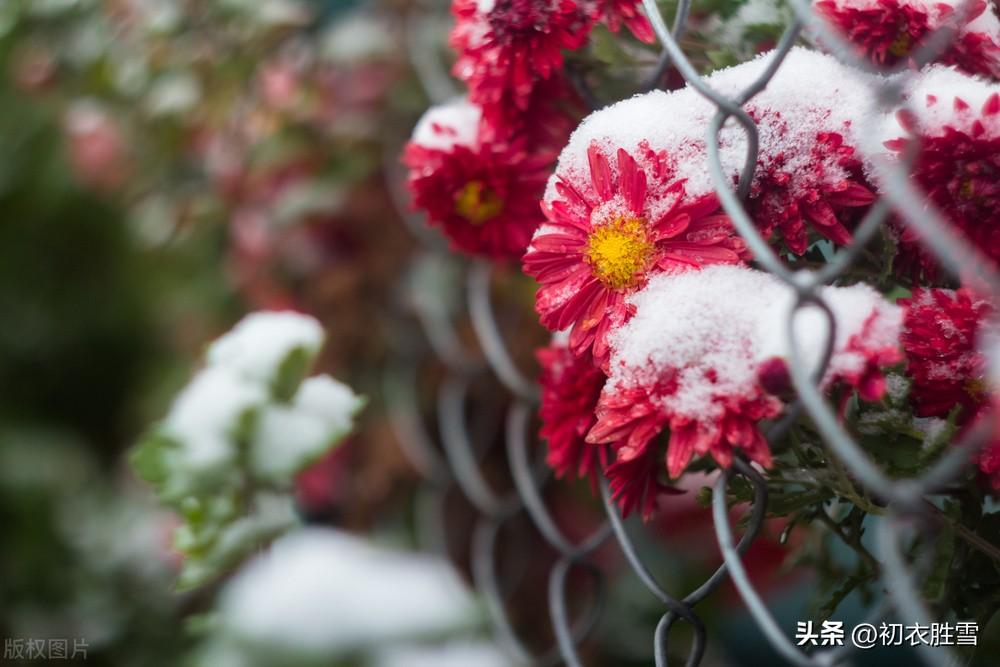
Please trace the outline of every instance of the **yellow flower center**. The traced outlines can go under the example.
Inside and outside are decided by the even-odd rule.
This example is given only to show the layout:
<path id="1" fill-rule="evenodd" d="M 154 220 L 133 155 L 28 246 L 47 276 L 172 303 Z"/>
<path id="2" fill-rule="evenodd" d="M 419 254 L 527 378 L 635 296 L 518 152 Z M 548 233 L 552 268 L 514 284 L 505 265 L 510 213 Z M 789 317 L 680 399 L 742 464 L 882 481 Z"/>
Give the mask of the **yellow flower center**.
<path id="1" fill-rule="evenodd" d="M 467 183 L 455 196 L 455 211 L 473 225 L 480 225 L 500 214 L 503 209 L 503 202 L 501 198 L 481 181 L 474 180 Z"/>
<path id="2" fill-rule="evenodd" d="M 961 198 L 967 201 L 974 199 L 975 193 L 971 178 L 966 177 L 960 180 L 959 194 Z"/>
<path id="3" fill-rule="evenodd" d="M 970 378 L 964 382 L 964 388 L 967 394 L 974 399 L 978 399 L 987 394 L 987 386 L 983 379 L 977 378 Z"/>
<path id="4" fill-rule="evenodd" d="M 654 245 L 647 233 L 645 220 L 637 218 L 628 218 L 618 217 L 594 229 L 589 236 L 585 259 L 591 265 L 594 275 L 607 286 L 617 289 L 632 286 L 638 282 L 641 272 L 645 269 L 654 249 Z"/>
<path id="5" fill-rule="evenodd" d="M 888 49 L 889 53 L 897 57 L 902 57 L 908 54 L 912 45 L 912 41 L 908 30 L 908 26 L 904 23 L 900 27 L 896 37 L 890 45 Z"/>

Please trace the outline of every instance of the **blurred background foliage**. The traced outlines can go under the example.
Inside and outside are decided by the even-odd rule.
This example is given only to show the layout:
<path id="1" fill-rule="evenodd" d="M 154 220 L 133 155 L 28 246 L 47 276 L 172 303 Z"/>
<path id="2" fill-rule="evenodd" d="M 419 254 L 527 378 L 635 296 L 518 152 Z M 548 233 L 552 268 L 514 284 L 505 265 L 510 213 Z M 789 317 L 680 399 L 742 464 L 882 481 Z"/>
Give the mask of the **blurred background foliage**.
<path id="1" fill-rule="evenodd" d="M 148 424 L 163 414 L 172 396 L 189 375 L 205 344 L 250 309 L 294 307 L 320 316 L 330 336 L 322 367 L 364 388 L 377 381 L 370 372 L 384 353 L 376 307 L 387 300 L 388 281 L 409 245 L 381 186 L 382 132 L 401 67 L 385 12 L 351 2 L 296 2 L 281 0 L 7 0 L 0 4 L 0 515 L 4 535 L 0 558 L 0 637 L 87 638 L 89 664 L 176 665 L 191 647 L 183 618 L 203 607 L 211 591 L 177 596 L 173 591 L 177 562 L 170 545 L 175 519 L 162 511 L 122 464 L 122 453 Z M 361 507 L 388 493 L 395 464 L 356 479 L 348 495 Z M 320 516 L 334 511 L 329 472 L 300 490 L 304 510 Z M 373 429 L 375 443 L 359 443 L 341 457 L 386 447 L 384 430 Z"/>

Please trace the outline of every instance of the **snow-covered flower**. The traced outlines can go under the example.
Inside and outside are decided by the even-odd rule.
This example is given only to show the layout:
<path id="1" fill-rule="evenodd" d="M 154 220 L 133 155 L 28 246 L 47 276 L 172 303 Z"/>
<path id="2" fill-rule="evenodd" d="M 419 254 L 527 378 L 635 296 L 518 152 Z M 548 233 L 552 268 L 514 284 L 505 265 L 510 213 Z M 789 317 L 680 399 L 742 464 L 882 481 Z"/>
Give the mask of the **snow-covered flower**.
<path id="1" fill-rule="evenodd" d="M 467 84 L 471 101 L 483 107 L 490 119 L 494 119 L 494 110 L 512 109 L 527 110 L 534 86 L 560 72 L 563 62 L 562 50 L 580 48 L 586 42 L 592 23 L 590 13 L 575 0 L 454 0 L 451 10 L 457 22 L 451 35 L 451 46 L 459 53 L 453 71 L 456 76 Z"/>
<path id="2" fill-rule="evenodd" d="M 1000 263 L 1000 85 L 964 75 L 950 68 L 936 66 L 923 73 L 908 94 L 911 108 L 887 118 L 882 131 L 887 149 L 903 154 L 911 141 L 918 141 L 919 150 L 912 171 L 913 178 L 937 208 L 944 213 L 966 240 L 989 258 Z M 898 232 L 902 268 L 917 273 L 921 270 L 933 279 L 937 272 L 936 261 L 921 245 L 919 236 L 903 225 Z"/>
<path id="3" fill-rule="evenodd" d="M 225 632 L 252 657 L 258 650 L 273 658 L 275 664 L 296 664 L 295 659 L 330 660 L 355 652 L 382 649 L 395 643 L 429 639 L 467 628 L 479 618 L 476 602 L 454 569 L 445 562 L 432 557 L 384 549 L 339 531 L 316 528 L 301 530 L 277 541 L 268 551 L 249 563 L 225 586 L 220 599 L 220 622 Z"/>
<path id="4" fill-rule="evenodd" d="M 793 357 L 783 329 L 794 300 L 794 292 L 775 277 L 746 267 L 717 265 L 694 271 L 661 274 L 650 279 L 647 286 L 627 299 L 637 309 L 633 318 L 609 337 L 612 350 L 609 375 L 597 407 L 597 422 L 586 438 L 589 442 L 612 444 L 620 463 L 656 458 L 653 440 L 667 427 L 670 431 L 665 468 L 670 478 L 678 478 L 693 457 L 710 454 L 720 466 L 728 468 L 737 449 L 766 468 L 771 462 L 770 450 L 757 425 L 780 414 L 784 403 L 760 384 L 761 367 L 777 360 L 788 365 Z M 824 388 L 839 382 L 869 388 L 864 397 L 878 399 L 885 384 L 872 380 L 872 368 L 901 360 L 897 350 L 901 311 L 868 286 L 825 287 L 821 294 L 834 313 L 836 323 L 832 357 L 821 382 Z M 816 368 L 822 357 L 828 327 L 820 311 L 809 308 L 796 315 L 795 328 L 801 360 L 807 370 Z M 650 480 L 634 475 L 632 484 L 649 486 Z M 640 466 L 656 476 L 663 468 Z"/>
<path id="5" fill-rule="evenodd" d="M 911 298 L 899 300 L 905 309 L 904 328 L 901 338 L 906 357 L 906 371 L 912 379 L 910 395 L 917 415 L 923 417 L 947 417 L 955 407 L 960 407 L 955 421 L 966 428 L 988 409 L 997 407 L 997 399 L 991 392 L 991 386 L 995 386 L 995 370 L 991 372 L 990 364 L 984 351 L 991 344 L 987 323 L 994 311 L 994 307 L 967 287 L 956 290 L 940 289 L 916 289 Z M 1000 438 L 995 434 L 993 440 L 976 456 L 977 464 L 995 489 L 1000 490 Z"/>
<path id="6" fill-rule="evenodd" d="M 815 4 L 818 11 L 843 33 L 866 56 L 879 65 L 888 66 L 906 60 L 925 40 L 931 33 L 961 18 L 957 36 L 938 60 L 943 63 L 955 65 L 972 74 L 1000 77 L 1000 24 L 992 8 L 983 0 L 966 3 L 959 0 L 821 0 Z"/>
<path id="7" fill-rule="evenodd" d="M 982 327 L 992 310 L 991 305 L 967 288 L 955 290 L 917 288 L 911 297 L 898 302 L 904 307 L 904 324 L 901 341 L 906 357 L 906 371 L 913 380 L 910 394 L 917 415 L 923 417 L 946 417 L 953 408 L 960 406 L 959 423 L 968 423 L 990 400 L 986 380 L 987 366 L 985 357 L 980 351 Z"/>
<path id="8" fill-rule="evenodd" d="M 596 421 L 595 407 L 606 378 L 588 356 L 576 356 L 568 348 L 564 340 L 554 338 L 548 347 L 539 349 L 536 354 L 542 370 L 539 382 L 541 387 L 541 403 L 539 414 L 542 424 L 539 435 L 548 442 L 547 462 L 558 477 L 573 476 L 595 480 L 600 471 L 600 448 L 585 442 L 585 436 Z"/>
<path id="9" fill-rule="evenodd" d="M 408 184 L 415 206 L 427 212 L 430 223 L 440 227 L 457 250 L 496 259 L 515 259 L 521 256 L 533 233 L 543 219 L 537 205 L 555 154 L 542 147 L 530 146 L 525 137 L 507 141 L 485 141 L 481 132 L 481 110 L 466 100 L 457 100 L 448 104 L 431 108 L 422 118 L 404 152 L 403 161 L 409 169 Z"/>
<path id="10" fill-rule="evenodd" d="M 562 170 L 562 161 L 548 188 L 557 195 L 546 197 L 542 207 L 548 221 L 535 235 L 523 262 L 525 272 L 540 281 L 536 305 L 542 324 L 554 332 L 570 328 L 569 345 L 575 354 L 584 355 L 592 350 L 598 366 L 607 361 L 607 333 L 627 320 L 631 310 L 625 298 L 643 286 L 651 274 L 679 266 L 696 267 L 713 263 L 738 263 L 748 258 L 745 244 L 735 233 L 714 192 L 689 197 L 683 179 L 677 177 L 671 155 L 655 152 L 646 144 L 640 144 L 635 156 L 620 146 L 610 157 L 596 141 L 587 148 L 588 170 L 584 177 Z"/>
<path id="11" fill-rule="evenodd" d="M 748 209 L 763 234 L 767 237 L 780 230 L 780 237 L 791 252 L 800 255 L 805 253 L 810 242 L 809 233 L 810 228 L 835 243 L 845 245 L 851 242 L 850 228 L 875 198 L 863 175 L 862 163 L 853 146 L 847 144 L 841 133 L 819 131 L 808 146 L 790 147 L 788 151 L 769 155 L 770 163 L 757 174 Z M 787 121 L 775 120 L 764 124 L 773 127 L 787 127 Z M 781 110 L 774 110 L 775 117 L 781 115 Z M 761 123 L 762 117 L 757 114 L 756 121 Z"/>

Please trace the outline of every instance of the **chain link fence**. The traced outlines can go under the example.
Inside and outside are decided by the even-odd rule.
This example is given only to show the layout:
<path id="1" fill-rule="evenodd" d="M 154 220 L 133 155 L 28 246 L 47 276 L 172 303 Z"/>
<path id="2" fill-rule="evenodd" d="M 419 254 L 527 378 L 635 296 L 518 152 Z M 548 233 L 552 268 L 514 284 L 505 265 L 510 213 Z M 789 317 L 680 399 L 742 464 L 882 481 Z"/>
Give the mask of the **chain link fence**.
<path id="1" fill-rule="evenodd" d="M 409 208 L 401 171 L 389 167 L 388 177 L 401 214 L 425 247 L 420 261 L 447 286 L 465 282 L 464 313 L 449 313 L 440 294 L 400 304 L 418 321 L 422 338 L 406 328 L 408 320 L 401 315 L 398 354 L 387 366 L 385 388 L 397 436 L 411 462 L 424 478 L 417 504 L 418 533 L 426 548 L 449 553 L 444 511 L 446 495 L 456 487 L 477 512 L 470 548 L 474 584 L 486 601 L 495 637 L 515 660 L 526 665 L 584 665 L 577 650 L 601 614 L 603 575 L 594 558 L 595 550 L 613 540 L 638 579 L 662 605 L 663 613 L 652 638 L 656 666 L 666 666 L 672 626 L 681 619 L 691 627 L 693 637 L 684 664 L 695 667 L 704 657 L 709 633 L 695 608 L 729 577 L 765 639 L 789 664 L 816 667 L 850 663 L 851 644 L 806 653 L 784 633 L 750 578 L 741 558 L 761 530 L 768 502 L 766 479 L 740 457 L 717 477 L 712 496 L 713 527 L 724 562 L 703 584 L 683 597 L 665 589 L 643 561 L 604 479 L 600 491 L 607 520 L 582 542 L 569 539 L 542 498 L 549 476 L 537 456 L 543 445 L 533 445 L 529 425 L 538 403 L 538 386 L 514 364 L 494 307 L 490 281 L 495 268 L 479 260 L 462 266 Z M 949 231 L 944 218 L 909 179 L 910 159 L 875 164 L 875 178 L 881 194 L 855 230 L 854 241 L 818 271 L 792 272 L 759 233 L 744 206 L 757 162 L 757 127 L 743 106 L 766 87 L 793 46 L 803 39 L 820 44 L 842 62 L 860 70 L 892 76 L 870 92 L 884 105 L 905 109 L 903 92 L 914 69 L 905 62 L 893 70 L 875 68 L 815 14 L 808 0 L 788 0 L 794 14 L 762 75 L 736 97 L 721 96 L 699 75 L 679 45 L 691 10 L 691 0 L 679 0 L 670 29 L 655 0 L 642 0 L 663 49 L 651 80 L 658 81 L 671 66 L 718 110 L 706 132 L 711 173 L 725 211 L 752 250 L 757 264 L 782 280 L 797 296 L 786 327 L 792 350 L 790 371 L 798 398 L 767 434 L 769 444 L 778 441 L 803 412 L 811 418 L 830 452 L 886 511 L 876 530 L 878 569 L 886 596 L 874 606 L 868 622 L 877 623 L 891 615 L 904 623 L 929 625 L 933 618 L 916 585 L 927 559 L 907 560 L 905 544 L 918 533 L 931 541 L 942 520 L 925 497 L 958 475 L 989 436 L 989 415 L 981 419 L 919 479 L 893 479 L 881 470 L 842 426 L 818 386 L 832 352 L 835 321 L 819 290 L 841 277 L 892 214 L 920 235 L 925 245 L 952 275 L 974 276 L 995 299 L 1000 296 L 1000 276 L 977 250 Z M 503 576 L 497 562 L 501 530 L 526 516 L 557 556 L 548 574 L 547 607 L 555 643 L 549 650 L 537 655 L 519 637 L 507 612 L 506 597 L 524 568 Z M 495 433 L 489 424 L 469 423 L 469 416 L 483 416 L 472 402 L 471 383 L 490 373 L 511 397 L 504 425 L 506 457 L 514 487 L 502 493 L 493 488 L 479 465 Z M 417 12 L 407 20 L 411 61 L 432 101 L 441 103 L 455 94 L 450 79 L 436 60 L 426 16 Z M 829 326 L 823 363 L 813 376 L 801 361 L 793 320 L 799 309 L 818 306 Z M 739 124 L 747 136 L 748 150 L 737 188 L 728 183 L 721 166 L 718 133 L 729 119 Z M 437 438 L 422 420 L 418 383 L 429 352 L 444 370 L 436 399 Z M 743 535 L 735 539 L 726 503 L 727 489 L 734 476 L 743 476 L 754 490 Z M 956 10 L 950 24 L 933 33 L 911 57 L 918 67 L 932 61 L 948 47 L 965 12 L 972 10 L 973 0 L 968 0 Z M 594 580 L 588 607 L 578 618 L 571 618 L 567 584 L 575 568 Z M 958 656 L 945 647 L 919 646 L 920 656 L 928 665 L 960 665 Z M 458 314 L 470 320 L 481 353 L 465 348 L 454 326 Z M 396 154 L 389 154 L 387 164 L 396 164 Z"/>

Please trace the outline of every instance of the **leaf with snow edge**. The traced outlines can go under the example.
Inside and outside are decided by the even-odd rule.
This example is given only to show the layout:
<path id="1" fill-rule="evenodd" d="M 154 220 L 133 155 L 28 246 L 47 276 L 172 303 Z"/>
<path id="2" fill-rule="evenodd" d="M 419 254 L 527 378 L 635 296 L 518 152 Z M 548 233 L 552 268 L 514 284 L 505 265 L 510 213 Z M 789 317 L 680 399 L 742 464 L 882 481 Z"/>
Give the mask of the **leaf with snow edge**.
<path id="1" fill-rule="evenodd" d="M 450 564 L 436 558 L 379 548 L 340 531 L 314 528 L 301 530 L 276 542 L 268 553 L 260 555 L 227 584 L 220 598 L 220 616 L 225 632 L 250 654 L 270 656 L 269 664 L 295 664 L 302 659 L 330 659 L 397 642 L 444 636 L 477 625 L 483 617 L 475 601 Z"/>
<path id="2" fill-rule="evenodd" d="M 202 586 L 230 570 L 251 553 L 298 523 L 291 499 L 281 496 L 260 494 L 255 499 L 256 509 L 250 514 L 216 525 L 205 523 L 202 528 L 207 534 L 198 535 L 191 531 L 191 523 L 180 527 L 175 536 L 176 546 L 186 554 L 177 584 L 177 590 L 188 590 Z M 194 545 L 198 548 L 183 549 Z"/>
<path id="3" fill-rule="evenodd" d="M 168 503 L 175 503 L 187 495 L 211 491 L 232 481 L 233 470 L 239 455 L 238 442 L 245 441 L 253 429 L 257 412 L 267 399 L 267 393 L 263 388 L 240 378 L 227 369 L 208 367 L 199 372 L 177 397 L 165 419 L 143 438 L 131 454 L 131 460 L 139 476 L 155 485 L 162 499 Z"/>
<path id="4" fill-rule="evenodd" d="M 311 365 L 324 341 L 325 334 L 319 322 L 310 316 L 287 311 L 280 312 L 261 311 L 251 313 L 238 322 L 233 328 L 210 345 L 205 356 L 208 367 L 222 367 L 247 380 L 272 387 L 278 397 L 290 395 L 289 388 L 298 385 Z"/>
<path id="5" fill-rule="evenodd" d="M 327 375 L 306 378 L 289 405 L 269 405 L 262 410 L 249 448 L 249 462 L 255 478 L 280 486 L 289 485 L 294 475 L 321 457 L 350 433 L 354 416 L 364 407 L 365 399 L 354 394 L 350 388 Z"/>

